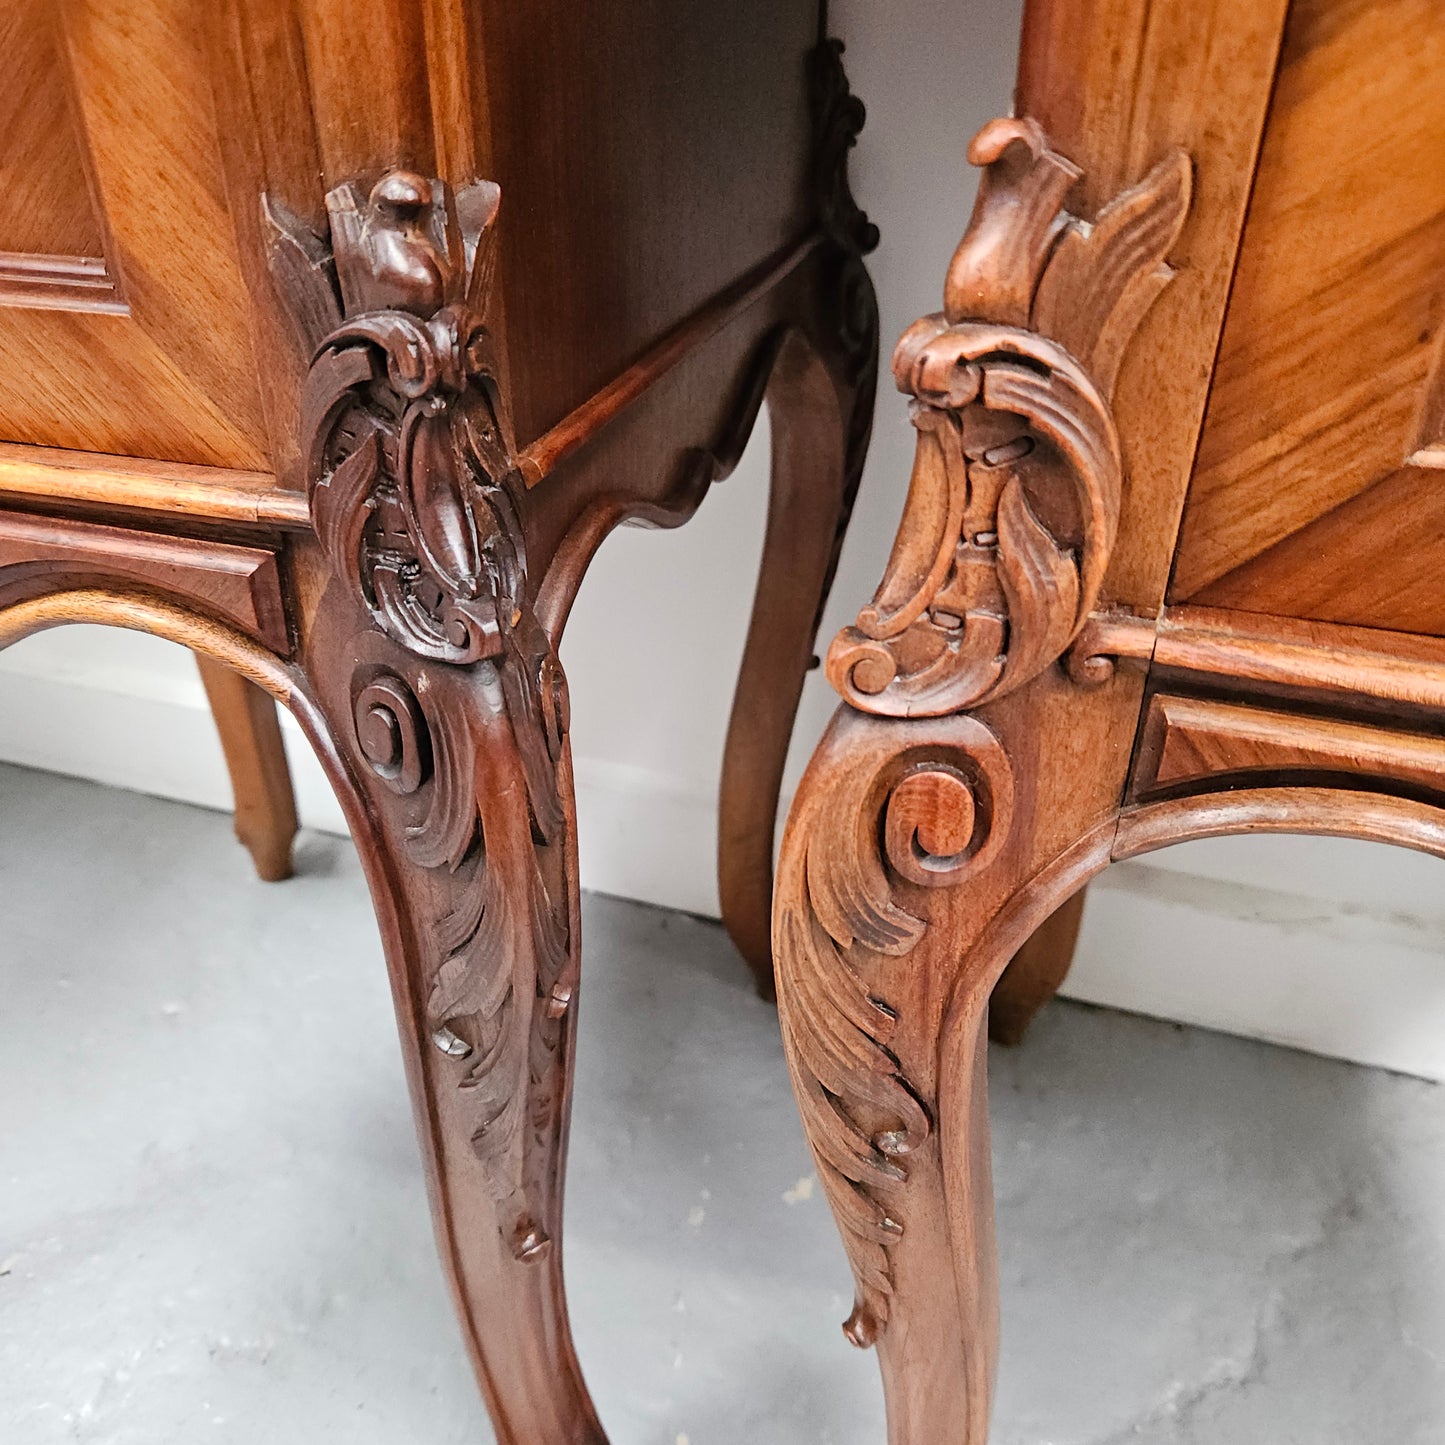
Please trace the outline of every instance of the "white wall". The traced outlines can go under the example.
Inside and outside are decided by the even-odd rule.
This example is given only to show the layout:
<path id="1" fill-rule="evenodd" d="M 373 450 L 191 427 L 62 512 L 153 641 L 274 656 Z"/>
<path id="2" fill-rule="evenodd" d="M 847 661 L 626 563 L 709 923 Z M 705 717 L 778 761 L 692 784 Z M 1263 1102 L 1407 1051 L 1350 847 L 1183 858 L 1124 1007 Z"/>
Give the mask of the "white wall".
<path id="1" fill-rule="evenodd" d="M 1334 840 L 1258 838 L 1192 844 L 1110 871 L 1093 892 L 1069 993 L 1081 998 L 1273 1039 L 1432 1077 L 1445 1077 L 1445 876 L 1436 859 Z M 695 521 L 677 533 L 624 529 L 605 545 L 584 587 L 562 652 L 572 687 L 584 885 L 700 913 L 716 913 L 713 855 L 716 775 L 761 539 L 766 482 L 766 428 L 761 429 L 736 474 L 711 494 Z M 854 160 L 855 190 L 884 233 L 871 267 L 879 293 L 886 347 L 914 317 L 939 305 L 943 269 L 968 215 L 974 185 L 963 152 L 975 128 L 1010 105 L 1018 0 L 959 5 L 956 0 L 834 0 L 834 29 L 848 41 L 848 69 L 871 114 Z M 230 805 L 223 767 L 190 658 L 170 645 L 128 634 L 76 627 L 29 640 L 0 656 L 0 757 L 222 808 Z M 911 431 L 901 402 L 885 383 L 870 462 L 823 633 L 828 636 L 873 592 L 898 517 L 911 459 Z M 314 762 L 291 733 L 303 821 L 340 831 L 340 816 Z M 790 788 L 835 701 L 817 674 L 809 680 L 790 770 Z"/>

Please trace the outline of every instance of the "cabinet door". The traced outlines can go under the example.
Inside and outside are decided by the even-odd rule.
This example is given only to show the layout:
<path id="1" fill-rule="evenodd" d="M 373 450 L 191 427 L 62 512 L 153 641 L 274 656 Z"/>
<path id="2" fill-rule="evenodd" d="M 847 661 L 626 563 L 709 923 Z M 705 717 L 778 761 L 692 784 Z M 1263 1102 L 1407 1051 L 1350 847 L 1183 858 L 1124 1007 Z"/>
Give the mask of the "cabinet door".
<path id="1" fill-rule="evenodd" d="M 1445 636 L 1445 273 L 1445 7 L 1436 0 L 1294 0 L 1176 560 L 1171 600 Z"/>
<path id="2" fill-rule="evenodd" d="M 8 0 L 0 9 L 0 339 L 0 439 L 235 467 L 267 466 L 266 431 L 250 332 L 249 306 L 221 171 L 206 29 L 193 0 Z"/>

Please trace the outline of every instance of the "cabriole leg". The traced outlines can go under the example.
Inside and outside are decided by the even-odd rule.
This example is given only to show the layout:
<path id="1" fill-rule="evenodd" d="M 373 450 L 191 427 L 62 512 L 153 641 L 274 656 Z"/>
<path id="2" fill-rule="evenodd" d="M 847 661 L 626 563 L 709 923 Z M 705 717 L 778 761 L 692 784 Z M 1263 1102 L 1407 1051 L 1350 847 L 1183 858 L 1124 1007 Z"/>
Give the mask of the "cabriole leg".
<path id="1" fill-rule="evenodd" d="M 839 41 L 826 39 L 810 58 L 810 89 L 815 135 L 813 182 L 823 240 L 810 266 L 796 325 L 782 343 L 767 389 L 772 448 L 768 523 L 757 591 L 730 720 L 722 772 L 718 860 L 722 919 L 766 999 L 775 996 L 770 917 L 777 808 L 789 743 L 806 674 L 815 664 L 814 645 L 863 468 L 872 429 L 878 362 L 878 311 L 864 257 L 878 244 L 878 230 L 851 198 L 846 161 L 865 122 L 865 108 L 849 89 Z"/>
<path id="2" fill-rule="evenodd" d="M 1021 1043 L 1035 1015 L 1061 988 L 1072 962 L 1083 917 L 1086 892 L 1080 891 L 1057 909 L 1016 953 L 992 993 L 989 1015 L 989 1035 L 994 1041 L 1011 1046 Z"/>
<path id="3" fill-rule="evenodd" d="M 1099 601 L 1119 523 L 1124 462 L 1109 400 L 1126 343 L 1172 272 L 1163 261 L 1187 214 L 1192 169 L 1178 150 L 1084 223 L 1063 208 L 1081 173 L 1027 117 L 992 121 L 973 141 L 969 157 L 985 169 L 972 222 L 947 271 L 943 311 L 914 323 L 894 351 L 893 372 L 919 436 L 907 504 L 887 570 L 874 598 L 828 649 L 828 677 L 845 702 L 813 760 L 790 815 L 776 891 L 774 940 L 784 1041 L 806 1132 L 858 1286 L 848 1337 L 880 1350 L 892 1445 L 985 1445 L 997 1344 L 997 1300 L 985 1074 L 987 1000 L 1011 953 L 1109 856 L 1142 684 L 1076 641 Z"/>
<path id="4" fill-rule="evenodd" d="M 790 332 L 776 360 L 767 391 L 772 447 L 771 490 L 766 534 L 756 597 L 730 719 L 721 780 L 718 855 L 719 887 L 724 925 L 753 972 L 760 994 L 771 999 L 775 991 L 770 939 L 774 841 L 778 802 L 789 743 L 805 677 L 815 661 L 813 652 L 818 625 L 866 449 L 867 424 L 860 435 L 847 418 L 872 412 L 872 385 L 858 391 L 840 383 L 800 332 Z"/>
<path id="5" fill-rule="evenodd" d="M 237 838 L 250 852 L 259 878 L 270 883 L 292 876 L 292 847 L 298 825 L 294 795 L 276 705 L 269 695 L 228 667 L 197 654 L 196 659 L 226 760 L 234 798 L 234 827 Z"/>
<path id="6" fill-rule="evenodd" d="M 563 1167 L 570 1101 L 580 940 L 573 801 L 564 680 L 546 638 L 528 617 L 502 656 L 459 666 L 419 658 L 375 631 L 355 628 L 355 608 L 333 587 L 311 640 L 307 670 L 343 761 L 355 778 L 370 827 L 356 831 L 376 899 L 430 1185 L 438 1242 L 471 1356 L 501 1440 L 510 1445 L 598 1445 L 604 1441 L 573 1350 L 563 1289 L 561 1253 Z"/>
<path id="7" fill-rule="evenodd" d="M 317 549 L 296 549 L 297 575 L 330 580 L 306 615 L 300 664 L 355 796 L 349 814 L 377 908 L 430 1183 L 437 1235 L 470 1353 L 503 1445 L 604 1445 L 572 1346 L 561 1277 L 562 1174 L 570 1096 L 579 947 L 575 826 L 565 683 L 550 639 L 536 619 L 519 506 L 524 490 L 491 338 L 475 308 L 484 301 L 500 190 L 478 181 L 451 195 L 441 181 L 397 170 L 365 193 L 348 183 L 327 195 L 331 249 L 281 208 L 270 208 L 274 268 L 312 363 L 302 399 L 303 454 Z"/>

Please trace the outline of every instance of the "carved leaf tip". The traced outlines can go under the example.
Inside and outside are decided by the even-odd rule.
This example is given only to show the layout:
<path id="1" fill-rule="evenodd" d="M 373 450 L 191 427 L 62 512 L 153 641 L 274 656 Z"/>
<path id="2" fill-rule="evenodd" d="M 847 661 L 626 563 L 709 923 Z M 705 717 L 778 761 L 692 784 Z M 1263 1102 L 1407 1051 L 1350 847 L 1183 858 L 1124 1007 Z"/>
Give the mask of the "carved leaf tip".
<path id="1" fill-rule="evenodd" d="M 1090 223 L 1064 207 L 1081 169 L 1053 150 L 1039 123 L 1027 117 L 992 120 L 973 138 L 968 158 L 984 168 L 971 221 L 948 269 L 942 311 L 907 330 L 894 353 L 894 377 L 910 402 L 917 438 L 913 479 L 894 551 L 874 600 L 828 649 L 828 677 L 846 701 L 863 712 L 896 717 L 939 716 L 968 709 L 1027 683 L 1058 660 L 1100 598 L 1122 506 L 1123 464 L 1110 401 L 1127 348 L 1152 304 L 1174 274 L 1166 259 L 1185 226 L 1193 185 L 1192 163 L 1184 150 L 1171 149 L 1138 183 L 1112 198 Z"/>
<path id="2" fill-rule="evenodd" d="M 969 144 L 969 161 L 984 168 L 970 224 L 950 264 L 944 286 L 944 316 L 951 325 L 974 319 L 1025 328 L 1029 322 L 1034 293 L 1055 240 L 1069 219 L 1061 206 L 1082 172 L 1072 162 L 1050 150 L 1041 127 L 1032 119 L 1002 118 L 987 123 Z"/>
<path id="3" fill-rule="evenodd" d="M 331 249 L 280 198 L 264 192 L 260 202 L 262 229 L 266 242 L 272 275 L 303 354 L 309 360 L 342 318 L 341 307 Z"/>
<path id="4" fill-rule="evenodd" d="M 1092 226 L 1073 218 L 1048 261 L 1035 298 L 1030 324 L 1076 358 L 1085 368 L 1105 399 L 1110 397 L 1127 346 L 1156 297 L 1175 273 L 1164 259 L 1183 229 L 1192 193 L 1192 166 L 1185 151 L 1175 148 L 1136 185 L 1119 194 L 1102 209 Z"/>

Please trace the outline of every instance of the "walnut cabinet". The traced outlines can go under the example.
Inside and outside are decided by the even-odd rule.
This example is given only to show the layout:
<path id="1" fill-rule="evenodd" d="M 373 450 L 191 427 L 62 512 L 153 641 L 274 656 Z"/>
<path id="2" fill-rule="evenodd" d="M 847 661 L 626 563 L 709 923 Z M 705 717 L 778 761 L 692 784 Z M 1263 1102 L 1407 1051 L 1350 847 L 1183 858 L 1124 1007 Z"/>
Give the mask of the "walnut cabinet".
<path id="1" fill-rule="evenodd" d="M 267 875 L 284 874 L 294 821 L 273 703 L 289 706 L 321 759 L 350 822 L 377 906 L 442 1256 L 464 1337 L 503 1442 L 603 1442 L 571 1345 L 559 1258 L 562 1169 L 580 977 L 577 873 L 567 691 L 556 648 L 588 560 L 618 523 L 681 524 L 733 464 L 764 402 L 774 435 L 767 541 L 726 754 L 719 865 L 728 926 L 767 988 L 773 827 L 785 746 L 871 427 L 877 348 L 874 299 L 861 259 L 877 238 L 846 189 L 846 158 L 863 118 L 815 0 L 615 0 L 13 0 L 0 20 L 0 645 L 72 621 L 136 628 L 182 643 L 200 657 L 237 783 L 240 829 Z"/>
<path id="2" fill-rule="evenodd" d="M 982 176 L 973 217 L 951 262 L 940 256 L 943 307 L 904 333 L 891 366 L 917 428 L 917 453 L 895 545 L 879 590 L 827 649 L 827 673 L 843 700 L 793 804 L 779 870 L 773 932 L 785 1042 L 808 1137 L 856 1279 L 848 1336 L 880 1354 L 892 1445 L 984 1445 L 998 1330 L 984 1033 L 1015 1037 L 1065 972 L 1086 881 L 1111 862 L 1189 838 L 1253 831 L 1322 832 L 1384 841 L 1445 855 L 1445 122 L 1445 9 L 1424 0 L 1027 0 L 1013 115 L 985 126 L 969 151 Z"/>

